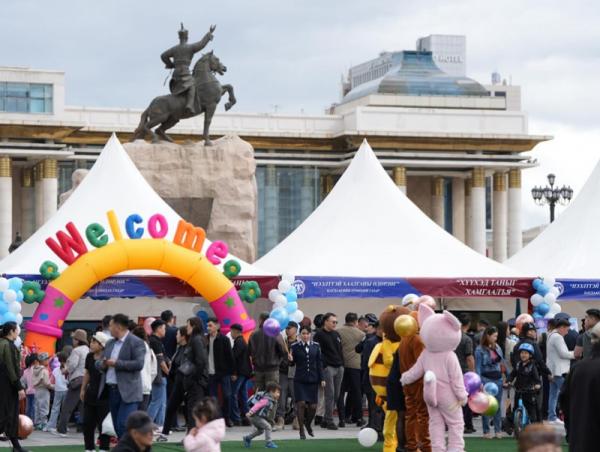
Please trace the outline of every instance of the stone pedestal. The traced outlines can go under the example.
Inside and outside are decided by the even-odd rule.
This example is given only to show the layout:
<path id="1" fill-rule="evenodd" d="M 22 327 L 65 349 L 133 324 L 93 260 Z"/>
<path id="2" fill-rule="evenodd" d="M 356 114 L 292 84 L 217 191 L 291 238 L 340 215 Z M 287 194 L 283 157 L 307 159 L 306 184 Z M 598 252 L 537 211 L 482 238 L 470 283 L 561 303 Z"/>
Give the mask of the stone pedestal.
<path id="1" fill-rule="evenodd" d="M 257 188 L 255 176 L 256 164 L 252 146 L 236 136 L 225 136 L 213 142 L 213 146 L 206 146 L 202 143 L 193 143 L 181 145 L 164 142 L 153 144 L 140 140 L 123 145 L 137 167 L 157 193 L 186 220 L 206 229 L 209 240 L 223 240 L 228 244 L 231 253 L 249 262 L 254 262 L 256 255 L 257 227 Z"/>

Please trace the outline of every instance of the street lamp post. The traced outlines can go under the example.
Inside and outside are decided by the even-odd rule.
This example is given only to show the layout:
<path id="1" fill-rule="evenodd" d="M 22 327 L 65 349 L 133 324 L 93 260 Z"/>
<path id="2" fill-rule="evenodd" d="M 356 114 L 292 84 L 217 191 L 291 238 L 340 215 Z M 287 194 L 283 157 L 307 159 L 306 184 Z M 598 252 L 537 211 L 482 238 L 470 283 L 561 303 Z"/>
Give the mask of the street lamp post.
<path id="1" fill-rule="evenodd" d="M 549 183 L 546 187 L 534 186 L 531 191 L 535 203 L 539 205 L 549 205 L 550 211 L 550 222 L 552 223 L 555 218 L 555 208 L 556 204 L 565 205 L 569 203 L 573 196 L 573 189 L 569 186 L 564 185 L 560 188 L 554 186 L 556 178 L 556 176 L 551 173 L 547 177 Z"/>

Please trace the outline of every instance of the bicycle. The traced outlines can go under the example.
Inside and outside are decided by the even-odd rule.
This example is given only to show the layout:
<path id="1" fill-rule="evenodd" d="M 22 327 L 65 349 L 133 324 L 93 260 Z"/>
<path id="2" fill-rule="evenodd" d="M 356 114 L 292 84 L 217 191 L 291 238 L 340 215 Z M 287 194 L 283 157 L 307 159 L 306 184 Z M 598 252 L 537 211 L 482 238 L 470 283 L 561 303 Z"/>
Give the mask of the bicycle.
<path id="1" fill-rule="evenodd" d="M 514 433 L 515 439 L 518 439 L 520 435 L 527 425 L 531 423 L 530 416 L 525 407 L 523 401 L 523 396 L 529 394 L 533 396 L 539 391 L 537 389 L 525 390 L 519 391 L 515 389 L 516 398 L 516 402 L 517 406 L 514 410 L 513 417 Z"/>

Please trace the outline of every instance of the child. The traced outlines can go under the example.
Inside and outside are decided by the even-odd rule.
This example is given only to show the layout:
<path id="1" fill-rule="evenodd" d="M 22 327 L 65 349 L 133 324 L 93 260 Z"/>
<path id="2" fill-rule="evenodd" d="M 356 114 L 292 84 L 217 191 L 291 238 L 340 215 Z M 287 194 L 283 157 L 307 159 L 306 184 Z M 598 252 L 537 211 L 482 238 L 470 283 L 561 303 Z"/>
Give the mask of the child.
<path id="1" fill-rule="evenodd" d="M 33 353 L 25 357 L 25 365 L 26 367 L 23 373 L 21 380 L 22 385 L 26 390 L 26 415 L 33 421 L 35 417 L 35 389 L 32 382 L 33 365 L 37 362 L 37 354 Z"/>
<path id="2" fill-rule="evenodd" d="M 197 403 L 193 409 L 192 413 L 194 418 L 196 427 L 192 429 L 183 441 L 185 451 L 190 452 L 221 452 L 220 443 L 225 436 L 225 422 L 223 418 L 219 418 L 219 411 L 215 399 L 211 397 L 206 397 Z"/>
<path id="3" fill-rule="evenodd" d="M 279 447 L 271 440 L 271 433 L 277 406 L 277 401 L 280 397 L 281 391 L 279 384 L 273 382 L 269 382 L 266 387 L 267 391 L 257 393 L 253 398 L 254 403 L 246 415 L 254 427 L 254 431 L 247 436 L 243 436 L 243 445 L 248 449 L 251 445 L 251 440 L 264 432 L 266 441 L 265 448 L 275 448 Z"/>
<path id="4" fill-rule="evenodd" d="M 524 342 L 520 345 L 518 349 L 520 360 L 509 376 L 508 383 L 513 385 L 516 391 L 515 398 L 515 409 L 518 405 L 518 399 L 521 398 L 524 406 L 532 423 L 539 422 L 540 419 L 538 411 L 537 400 L 536 394 L 541 387 L 541 379 L 535 361 L 533 360 L 534 350 L 533 346 L 529 343 Z"/>
<path id="5" fill-rule="evenodd" d="M 526 426 L 519 438 L 519 452 L 561 452 L 562 437 L 552 426 L 541 424 L 531 424 Z"/>
<path id="6" fill-rule="evenodd" d="M 47 430 L 47 425 L 50 400 L 50 392 L 54 387 L 50 381 L 50 374 L 48 368 L 48 361 L 49 357 L 46 352 L 42 352 L 38 356 L 36 363 L 33 367 L 32 378 L 32 383 L 35 389 L 35 419 L 34 424 L 37 430 Z"/>
<path id="7" fill-rule="evenodd" d="M 66 376 L 65 378 L 66 369 L 65 365 L 67 357 L 65 353 L 59 352 L 56 356 L 60 364 L 52 370 L 52 374 L 54 381 L 54 397 L 50 417 L 48 424 L 48 431 L 55 430 L 63 401 L 64 401 L 68 390 Z"/>

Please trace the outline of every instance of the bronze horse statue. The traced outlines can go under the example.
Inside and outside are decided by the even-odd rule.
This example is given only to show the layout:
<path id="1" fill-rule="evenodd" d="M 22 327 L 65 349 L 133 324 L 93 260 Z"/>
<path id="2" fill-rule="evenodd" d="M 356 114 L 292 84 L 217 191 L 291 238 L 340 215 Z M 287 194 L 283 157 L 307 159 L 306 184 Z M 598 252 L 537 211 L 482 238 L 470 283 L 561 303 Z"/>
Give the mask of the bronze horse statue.
<path id="1" fill-rule="evenodd" d="M 228 84 L 222 86 L 214 74 L 224 75 L 227 69 L 220 61 L 218 57 L 211 51 L 200 58 L 194 66 L 193 73 L 195 88 L 194 111 L 190 112 L 186 107 L 186 94 L 172 94 L 160 96 L 153 99 L 148 107 L 142 114 L 140 122 L 131 140 L 144 139 L 148 133 L 152 134 L 153 142 L 157 142 L 162 139 L 170 142 L 174 141 L 165 132 L 177 124 L 180 120 L 204 114 L 204 127 L 203 134 L 205 146 L 213 145 L 209 138 L 209 129 L 214 114 L 223 94 L 228 92 L 228 100 L 224 107 L 227 112 L 236 102 L 233 86 Z M 159 126 L 153 131 L 155 126 Z"/>

